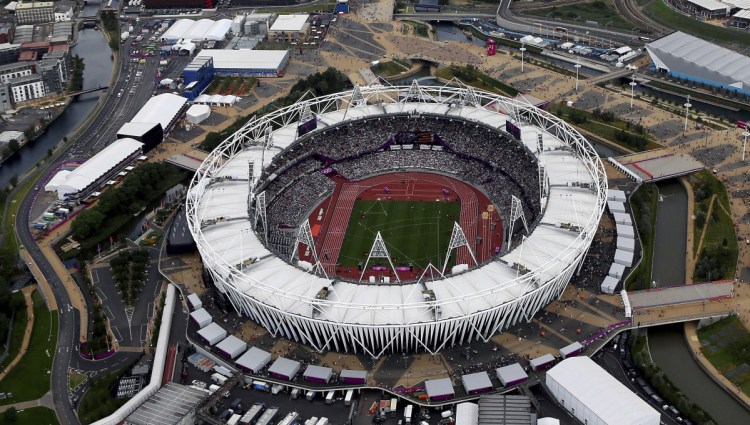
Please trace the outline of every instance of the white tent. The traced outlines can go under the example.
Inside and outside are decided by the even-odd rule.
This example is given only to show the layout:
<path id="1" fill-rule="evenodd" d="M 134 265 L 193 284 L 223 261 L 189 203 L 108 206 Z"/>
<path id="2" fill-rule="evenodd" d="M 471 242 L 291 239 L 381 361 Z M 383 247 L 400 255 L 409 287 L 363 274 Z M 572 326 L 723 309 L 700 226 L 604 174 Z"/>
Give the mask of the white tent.
<path id="1" fill-rule="evenodd" d="M 635 237 L 634 230 L 632 225 L 628 225 L 616 224 L 616 229 L 617 235 L 618 237 L 633 238 Z"/>
<path id="2" fill-rule="evenodd" d="M 202 329 L 197 332 L 200 337 L 209 345 L 212 346 L 225 339 L 227 335 L 227 331 L 217 324 L 212 322 L 208 325 Z"/>
<path id="3" fill-rule="evenodd" d="M 205 327 L 213 321 L 212 317 L 204 308 L 200 308 L 190 313 L 190 317 L 194 320 L 200 329 Z"/>
<path id="4" fill-rule="evenodd" d="M 187 300 L 189 303 L 192 309 L 195 310 L 202 308 L 202 303 L 198 295 L 194 293 L 187 295 Z"/>
<path id="5" fill-rule="evenodd" d="M 237 358 L 239 356 L 244 353 L 247 348 L 247 344 L 243 341 L 233 335 L 229 335 L 228 337 L 217 344 L 216 347 L 219 351 L 227 357 L 231 359 Z"/>
<path id="6" fill-rule="evenodd" d="M 635 246 L 635 240 L 630 238 L 618 237 L 617 240 L 617 244 L 616 246 L 617 250 L 621 250 L 625 251 L 634 252 Z"/>
<path id="7" fill-rule="evenodd" d="M 174 80 L 169 78 L 165 78 L 160 81 L 160 85 L 163 86 L 168 86 L 174 83 Z"/>
<path id="8" fill-rule="evenodd" d="M 633 252 L 617 249 L 615 253 L 614 259 L 615 263 L 623 265 L 627 267 L 631 267 L 633 262 L 634 254 Z"/>
<path id="9" fill-rule="evenodd" d="M 566 359 L 548 371 L 545 377 L 545 383 L 553 398 L 576 417 L 581 423 L 598 424 L 649 425 L 660 425 L 660 413 L 586 356 Z"/>
<path id="10" fill-rule="evenodd" d="M 71 171 L 63 169 L 56 173 L 45 186 L 45 191 L 50 192 L 56 191 L 58 186 L 66 180 Z"/>
<path id="11" fill-rule="evenodd" d="M 606 276 L 603 281 L 601 285 L 601 291 L 604 293 L 609 294 L 613 294 L 619 282 L 619 279 L 617 279 L 611 276 Z"/>
<path id="12" fill-rule="evenodd" d="M 621 264 L 616 263 L 612 263 L 612 264 L 609 270 L 608 275 L 618 279 L 618 280 L 625 276 L 624 275 L 625 266 Z"/>
<path id="13" fill-rule="evenodd" d="M 198 124 L 206 119 L 210 116 L 211 110 L 209 106 L 202 104 L 194 104 L 188 109 L 186 113 L 186 117 L 187 121 L 193 124 Z"/>
<path id="14" fill-rule="evenodd" d="M 165 132 L 166 132 L 170 125 L 179 115 L 187 102 L 187 99 L 181 96 L 169 93 L 165 93 L 150 98 L 137 114 L 132 118 L 130 122 L 137 123 L 160 123 Z"/>
<path id="15" fill-rule="evenodd" d="M 613 214 L 616 225 L 617 224 L 632 225 L 632 220 L 629 214 L 625 213 L 620 213 L 616 212 L 614 213 Z"/>

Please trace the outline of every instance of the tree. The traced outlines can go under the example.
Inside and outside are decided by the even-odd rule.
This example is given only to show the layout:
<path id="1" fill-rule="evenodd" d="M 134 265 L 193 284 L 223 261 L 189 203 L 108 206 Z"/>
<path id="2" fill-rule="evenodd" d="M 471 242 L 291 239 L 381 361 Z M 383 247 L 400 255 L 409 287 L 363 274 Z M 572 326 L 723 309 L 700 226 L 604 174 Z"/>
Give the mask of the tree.
<path id="1" fill-rule="evenodd" d="M 4 414 L 4 421 L 7 423 L 14 423 L 18 420 L 17 414 L 17 410 L 15 407 L 11 407 L 5 411 Z"/>
<path id="2" fill-rule="evenodd" d="M 82 212 L 75 218 L 71 226 L 73 232 L 77 238 L 84 239 L 95 233 L 97 229 L 101 226 L 106 216 L 97 210 L 90 209 Z"/>

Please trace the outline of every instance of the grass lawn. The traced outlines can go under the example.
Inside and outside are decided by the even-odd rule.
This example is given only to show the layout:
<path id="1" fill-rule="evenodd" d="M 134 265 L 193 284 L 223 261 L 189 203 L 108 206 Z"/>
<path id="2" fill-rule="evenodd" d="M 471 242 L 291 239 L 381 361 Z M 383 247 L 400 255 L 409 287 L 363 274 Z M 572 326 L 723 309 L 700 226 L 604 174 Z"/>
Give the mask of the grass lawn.
<path id="1" fill-rule="evenodd" d="M 411 264 L 419 268 L 424 268 L 431 263 L 440 269 L 444 260 L 452 230 L 454 221 L 458 221 L 460 214 L 460 203 L 418 201 L 414 202 L 400 201 L 360 201 L 355 202 L 339 258 L 339 263 L 345 267 L 353 267 L 365 262 L 373 244 L 376 233 L 380 231 L 389 253 L 397 267 Z M 372 259 L 368 267 L 374 265 L 388 265 L 387 259 Z M 448 268 L 456 261 L 452 256 Z"/>
<path id="2" fill-rule="evenodd" d="M 4 415 L 0 414 L 0 425 L 58 425 L 59 423 L 54 411 L 45 407 L 35 407 L 33 408 L 23 409 L 17 413 L 16 421 L 10 422 L 5 420 Z"/>
<path id="3" fill-rule="evenodd" d="M 591 2 L 582 2 L 570 5 L 527 10 L 523 11 L 523 14 L 545 17 L 550 14 L 549 18 L 559 18 L 572 21 L 578 18 L 579 21 L 595 21 L 601 26 L 613 27 L 622 29 L 631 30 L 635 25 L 629 22 L 615 12 L 611 5 L 607 2 L 599 0 Z"/>
<path id="4" fill-rule="evenodd" d="M 731 316 L 698 330 L 698 336 L 702 345 L 701 350 L 704 356 L 723 374 L 736 385 L 740 386 L 745 393 L 749 395 L 750 385 L 750 334 L 736 316 Z"/>
<path id="5" fill-rule="evenodd" d="M 18 402 L 38 399 L 50 390 L 50 372 L 56 344 L 58 324 L 57 312 L 50 312 L 47 308 L 38 292 L 34 292 L 33 296 L 34 304 L 34 323 L 29 347 L 22 361 L 14 367 L 0 384 L 0 392 L 12 392 L 14 397 L 0 401 L 4 405 Z"/>
<path id="6" fill-rule="evenodd" d="M 509 85 L 499 81 L 487 75 L 482 73 L 475 68 L 456 66 L 449 66 L 438 69 L 436 76 L 448 80 L 456 78 L 465 84 L 471 86 L 490 92 L 513 97 L 518 94 L 518 90 Z"/>
<path id="7" fill-rule="evenodd" d="M 397 62 L 393 61 L 388 61 L 386 62 L 381 62 L 371 67 L 372 71 L 378 76 L 386 77 L 396 75 L 408 71 L 411 67 L 405 67 L 401 64 Z"/>
<path id="8" fill-rule="evenodd" d="M 653 249 L 657 207 L 658 199 L 658 190 L 655 184 L 647 183 L 640 186 L 631 198 L 630 204 L 632 209 L 637 231 L 643 247 L 642 260 L 637 267 L 631 274 L 625 284 L 626 290 L 638 290 L 647 289 L 650 287 L 653 258 Z M 642 222 L 649 223 L 642 225 L 648 227 L 641 227 Z"/>
<path id="9" fill-rule="evenodd" d="M 0 369 L 4 369 L 8 364 L 14 360 L 20 350 L 28 318 L 27 317 L 26 309 L 24 308 L 15 313 L 13 320 L 13 325 L 11 330 L 11 334 L 8 355 L 5 361 L 0 365 Z M 23 300 L 24 296 L 22 292 L 18 291 L 11 296 Z"/>
<path id="10" fill-rule="evenodd" d="M 79 385 L 86 380 L 87 376 L 76 372 L 70 372 L 69 377 L 69 387 L 70 389 L 74 389 Z"/>
<path id="11" fill-rule="evenodd" d="M 706 233 L 703 239 L 702 252 L 714 252 L 720 248 L 727 250 L 721 261 L 725 263 L 724 272 L 721 276 L 712 275 L 711 280 L 725 279 L 734 277 L 738 251 L 738 245 L 733 221 L 730 214 L 731 210 L 725 186 L 717 177 L 707 170 L 694 173 L 691 180 L 695 195 L 695 204 L 694 213 L 697 217 L 694 221 L 694 235 L 693 248 L 696 250 L 704 229 L 703 222 L 709 223 L 704 228 Z M 710 202 L 714 193 L 717 197 L 714 202 L 711 217 L 707 216 Z M 699 258 L 702 254 L 694 251 L 695 255 Z M 703 214 L 703 221 L 697 218 Z"/>
<path id="12" fill-rule="evenodd" d="M 663 0 L 653 0 L 644 10 L 650 18 L 665 25 L 703 39 L 716 42 L 732 44 L 738 44 L 745 45 L 750 44 L 750 33 L 735 30 L 715 25 L 705 23 L 688 16 L 681 14 L 665 4 Z"/>

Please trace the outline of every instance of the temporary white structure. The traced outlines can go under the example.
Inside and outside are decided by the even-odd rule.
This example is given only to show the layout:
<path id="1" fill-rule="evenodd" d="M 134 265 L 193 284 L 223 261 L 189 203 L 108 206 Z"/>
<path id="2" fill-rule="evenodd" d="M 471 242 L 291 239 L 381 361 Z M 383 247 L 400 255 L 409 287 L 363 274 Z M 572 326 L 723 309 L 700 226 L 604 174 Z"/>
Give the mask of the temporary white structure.
<path id="1" fill-rule="evenodd" d="M 227 331 L 217 324 L 213 322 L 198 331 L 198 335 L 210 346 L 214 345 L 225 339 L 227 335 Z"/>
<path id="2" fill-rule="evenodd" d="M 582 423 L 595 424 L 644 425 L 660 425 L 660 413 L 636 395 L 594 362 L 589 357 L 581 356 L 564 360 L 546 373 L 545 378 L 546 387 L 558 403 L 566 409 Z"/>
<path id="3" fill-rule="evenodd" d="M 187 110 L 186 114 L 186 118 L 189 123 L 196 124 L 200 123 L 209 117 L 211 113 L 211 109 L 209 106 L 200 104 L 194 104 Z"/>
<path id="4" fill-rule="evenodd" d="M 603 281 L 601 285 L 601 290 L 602 292 L 610 295 L 614 293 L 618 284 L 619 284 L 619 279 L 615 278 L 611 276 L 606 276 Z"/>
<path id="5" fill-rule="evenodd" d="M 233 335 L 230 335 L 217 344 L 216 347 L 219 351 L 221 353 L 228 357 L 228 358 L 233 359 L 241 355 L 247 348 L 247 344 L 243 341 Z"/>
<path id="6" fill-rule="evenodd" d="M 212 317 L 204 308 L 200 308 L 189 314 L 191 318 L 198 326 L 201 330 L 203 328 L 213 321 Z"/>
<path id="7" fill-rule="evenodd" d="M 236 365 L 246 371 L 256 374 L 271 361 L 272 357 L 270 353 L 256 347 L 252 347 L 247 351 L 236 361 Z"/>

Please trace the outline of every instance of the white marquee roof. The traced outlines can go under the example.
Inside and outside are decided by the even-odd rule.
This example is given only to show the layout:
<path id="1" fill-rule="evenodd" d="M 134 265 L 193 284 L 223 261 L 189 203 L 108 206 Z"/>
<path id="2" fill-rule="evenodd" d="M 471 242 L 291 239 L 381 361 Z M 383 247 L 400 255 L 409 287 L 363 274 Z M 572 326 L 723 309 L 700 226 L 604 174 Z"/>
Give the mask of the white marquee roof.
<path id="1" fill-rule="evenodd" d="M 252 347 L 242 355 L 236 362 L 237 365 L 250 370 L 254 373 L 256 373 L 271 361 L 272 357 L 270 353 L 256 347 Z"/>
<path id="2" fill-rule="evenodd" d="M 245 342 L 233 335 L 230 335 L 216 345 L 216 348 L 223 352 L 227 354 L 232 358 L 235 358 L 241 354 L 246 350 L 247 346 Z"/>
<path id="3" fill-rule="evenodd" d="M 269 30 L 272 31 L 296 32 L 300 31 L 304 28 L 307 21 L 310 15 L 304 14 L 291 14 L 289 15 L 279 15 Z"/>
<path id="4" fill-rule="evenodd" d="M 181 111 L 184 106 L 187 102 L 187 98 L 170 93 L 164 93 L 150 98 L 137 114 L 131 119 L 130 123 L 160 123 L 162 128 L 166 130 L 171 122 Z"/>
<path id="5" fill-rule="evenodd" d="M 717 11 L 724 10 L 729 11 L 730 7 L 729 5 L 716 0 L 686 0 L 690 3 L 700 8 L 712 11 Z"/>
<path id="6" fill-rule="evenodd" d="M 62 196 L 66 193 L 74 193 L 84 189 L 104 175 L 114 167 L 132 154 L 142 149 L 143 143 L 130 138 L 123 138 L 115 141 L 110 144 L 77 168 L 68 174 L 64 181 L 59 182 L 57 188 L 58 192 L 63 191 Z"/>
<path id="7" fill-rule="evenodd" d="M 195 21 L 188 19 L 179 19 L 161 36 L 162 40 L 176 41 L 183 38 L 183 36 L 193 25 Z"/>
<path id="8" fill-rule="evenodd" d="M 657 67 L 684 74 L 696 76 L 707 80 L 729 85 L 734 85 L 739 88 L 750 88 L 750 58 L 741 54 L 682 32 L 678 31 L 646 45 L 646 49 Z"/>
<path id="9" fill-rule="evenodd" d="M 654 416 L 659 417 L 659 412 L 654 409 L 608 373 L 587 356 L 582 356 L 566 359 L 549 370 L 545 378 L 548 382 L 551 378 L 600 418 L 602 423 L 619 424 L 651 423 Z"/>
<path id="10" fill-rule="evenodd" d="M 213 49 L 204 49 L 200 52 L 200 56 L 208 56 L 213 58 L 214 66 L 215 69 L 270 69 L 275 70 L 279 68 L 288 55 L 289 50 L 257 50 L 243 49 L 235 50 Z"/>

